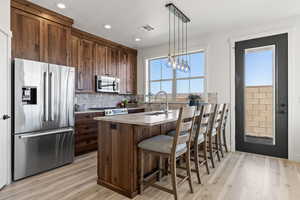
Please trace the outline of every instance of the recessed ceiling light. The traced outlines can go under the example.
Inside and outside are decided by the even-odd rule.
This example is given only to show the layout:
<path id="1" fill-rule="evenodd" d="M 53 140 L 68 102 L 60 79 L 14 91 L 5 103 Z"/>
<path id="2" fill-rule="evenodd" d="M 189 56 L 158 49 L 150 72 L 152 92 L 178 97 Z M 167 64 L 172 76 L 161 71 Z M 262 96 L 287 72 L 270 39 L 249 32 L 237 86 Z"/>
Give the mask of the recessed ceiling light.
<path id="1" fill-rule="evenodd" d="M 63 3 L 57 3 L 57 7 L 61 9 L 65 9 L 66 7 L 67 6 Z"/>
<path id="2" fill-rule="evenodd" d="M 137 42 L 141 41 L 141 38 L 135 38 L 136 43 Z"/>
<path id="3" fill-rule="evenodd" d="M 107 29 L 111 29 L 112 28 L 111 25 L 107 24 L 103 26 L 105 27 L 103 28 Z"/>

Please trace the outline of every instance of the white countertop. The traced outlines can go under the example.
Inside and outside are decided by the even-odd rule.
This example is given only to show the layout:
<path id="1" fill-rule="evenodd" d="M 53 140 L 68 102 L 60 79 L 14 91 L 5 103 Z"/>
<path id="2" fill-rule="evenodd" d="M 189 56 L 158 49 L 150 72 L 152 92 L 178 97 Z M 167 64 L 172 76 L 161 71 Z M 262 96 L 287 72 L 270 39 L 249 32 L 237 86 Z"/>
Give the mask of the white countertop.
<path id="1" fill-rule="evenodd" d="M 122 115 L 111 116 L 99 117 L 94 118 L 95 120 L 112 122 L 119 123 L 129 124 L 145 126 L 153 126 L 162 124 L 170 122 L 174 122 L 177 121 L 179 111 L 177 110 L 169 110 L 169 114 L 167 116 L 166 114 L 150 115 L 148 114 L 155 113 L 158 111 L 148 112 L 138 113 L 134 114 Z"/>
<path id="2" fill-rule="evenodd" d="M 76 111 L 75 114 L 80 114 L 91 113 L 95 113 L 104 112 L 104 110 L 85 110 L 81 111 Z M 145 108 L 143 107 L 137 107 L 133 108 L 127 108 L 128 110 L 143 109 Z"/>

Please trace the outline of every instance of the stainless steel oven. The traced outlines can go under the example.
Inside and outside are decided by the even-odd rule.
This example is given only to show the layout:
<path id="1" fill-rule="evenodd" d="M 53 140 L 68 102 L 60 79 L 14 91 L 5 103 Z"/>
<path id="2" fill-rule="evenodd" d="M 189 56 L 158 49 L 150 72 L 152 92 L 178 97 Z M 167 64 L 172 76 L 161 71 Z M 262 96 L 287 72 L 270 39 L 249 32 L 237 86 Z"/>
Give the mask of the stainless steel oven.
<path id="1" fill-rule="evenodd" d="M 115 93 L 119 93 L 120 91 L 120 80 L 119 78 L 104 76 L 96 76 L 96 92 L 102 92 Z"/>

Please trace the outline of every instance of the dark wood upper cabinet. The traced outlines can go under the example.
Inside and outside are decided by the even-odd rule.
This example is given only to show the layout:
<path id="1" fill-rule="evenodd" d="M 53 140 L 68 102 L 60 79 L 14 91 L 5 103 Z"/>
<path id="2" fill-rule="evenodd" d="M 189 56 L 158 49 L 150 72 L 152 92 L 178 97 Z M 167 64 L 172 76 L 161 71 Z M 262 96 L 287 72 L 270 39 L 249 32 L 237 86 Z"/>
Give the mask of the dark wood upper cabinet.
<path id="1" fill-rule="evenodd" d="M 103 76 L 107 74 L 107 47 L 96 43 L 95 45 L 94 54 L 94 61 L 95 59 L 94 68 L 94 74 L 98 76 Z"/>
<path id="2" fill-rule="evenodd" d="M 94 60 L 94 45 L 93 41 L 85 40 L 87 39 L 83 39 L 79 36 L 73 35 L 71 37 L 71 66 L 75 67 L 76 71 L 76 91 L 79 92 L 93 92 L 94 80 L 93 82 Z"/>
<path id="3" fill-rule="evenodd" d="M 12 39 L 12 58 L 20 58 L 34 60 L 39 61 L 43 61 L 43 34 L 42 32 L 43 20 L 38 17 L 32 15 L 16 9 L 12 8 L 11 17 L 11 28 L 13 36 Z"/>
<path id="4" fill-rule="evenodd" d="M 95 92 L 95 79 L 96 75 L 116 77 L 120 77 L 120 94 L 132 94 L 136 92 L 136 63 L 137 59 L 136 50 L 124 46 L 77 29 L 72 27 L 73 19 L 67 17 L 24 0 L 11 0 L 11 28 L 13 36 L 12 39 L 12 58 L 19 58 L 32 60 L 60 65 L 72 66 L 76 68 L 76 92 L 85 93 L 91 93 Z"/>
<path id="5" fill-rule="evenodd" d="M 83 78 L 80 75 L 80 65 L 79 67 L 80 60 L 79 62 L 80 54 L 80 47 L 81 41 L 79 37 L 72 35 L 71 38 L 71 54 L 70 65 L 73 67 L 75 67 L 75 84 L 76 90 L 83 87 L 82 84 L 82 82 L 80 78 Z"/>
<path id="6" fill-rule="evenodd" d="M 111 47 L 107 47 L 107 75 L 109 76 L 116 77 L 118 76 L 119 54 L 119 50 L 116 48 Z"/>
<path id="7" fill-rule="evenodd" d="M 93 42 L 88 40 L 82 39 L 81 42 L 80 46 L 79 63 L 79 74 L 81 83 L 80 85 L 81 87 L 77 89 L 79 89 L 88 92 L 93 92 L 94 85 L 93 78 L 93 67 L 94 69 L 93 62 L 93 50 L 94 44 Z"/>
<path id="8" fill-rule="evenodd" d="M 124 51 L 120 51 L 120 55 L 119 68 L 120 87 L 120 93 L 123 94 L 127 94 L 127 76 L 128 60 L 128 53 Z"/>
<path id="9" fill-rule="evenodd" d="M 137 79 L 136 81 L 137 75 L 137 59 L 137 55 L 132 53 L 129 53 L 128 56 L 127 74 L 126 76 L 127 80 L 127 93 L 130 94 L 135 94 L 137 90 L 136 85 L 137 87 Z"/>
<path id="10" fill-rule="evenodd" d="M 55 23 L 47 21 L 46 20 L 44 28 L 45 46 L 45 57 L 46 62 L 55 64 L 60 65 L 68 65 L 70 64 L 69 60 L 70 50 L 70 44 L 71 28 Z"/>

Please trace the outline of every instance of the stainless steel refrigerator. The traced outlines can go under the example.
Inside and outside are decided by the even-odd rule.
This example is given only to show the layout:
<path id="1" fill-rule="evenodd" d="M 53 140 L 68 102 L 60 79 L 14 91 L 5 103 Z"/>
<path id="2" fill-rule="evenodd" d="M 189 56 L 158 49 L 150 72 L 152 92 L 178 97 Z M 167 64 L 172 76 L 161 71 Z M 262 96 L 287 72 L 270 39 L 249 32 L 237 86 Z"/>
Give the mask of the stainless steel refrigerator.
<path id="1" fill-rule="evenodd" d="M 15 59 L 13 66 L 14 93 L 13 120 L 13 149 L 14 153 L 13 164 L 13 179 L 16 180 L 64 165 L 73 162 L 74 158 L 74 111 L 75 81 L 75 71 L 73 67 L 62 66 L 21 59 Z"/>

